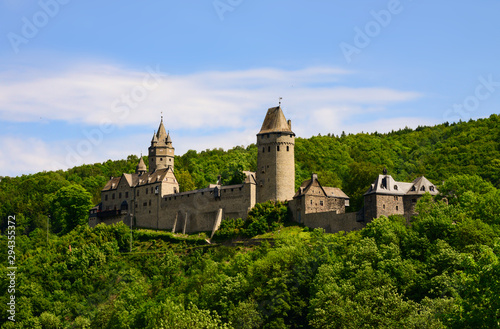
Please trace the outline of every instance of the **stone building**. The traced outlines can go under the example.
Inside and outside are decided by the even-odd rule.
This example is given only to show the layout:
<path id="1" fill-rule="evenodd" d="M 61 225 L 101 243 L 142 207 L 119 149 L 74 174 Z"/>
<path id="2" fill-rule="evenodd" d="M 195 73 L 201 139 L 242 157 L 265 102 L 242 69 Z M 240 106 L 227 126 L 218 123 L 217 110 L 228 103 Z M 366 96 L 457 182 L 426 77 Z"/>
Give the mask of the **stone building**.
<path id="1" fill-rule="evenodd" d="M 437 194 L 437 188 L 423 176 L 411 183 L 397 182 L 386 172 L 377 178 L 365 195 L 365 205 L 362 211 L 355 213 L 346 213 L 346 206 L 349 206 L 349 197 L 339 188 L 322 186 L 316 174 L 312 174 L 311 179 L 304 181 L 296 192 L 294 187 L 295 179 L 295 160 L 294 156 L 295 136 L 291 126 L 291 121 L 286 119 L 280 106 L 269 108 L 257 137 L 257 172 L 245 172 L 246 178 L 242 184 L 227 186 L 223 186 L 219 183 L 211 185 L 203 189 L 180 193 L 179 184 L 176 178 L 174 162 L 175 151 L 171 136 L 165 129 L 162 118 L 158 130 L 154 133 L 148 151 L 149 171 L 141 157 L 135 172 L 110 179 L 102 190 L 100 204 L 90 210 L 89 225 L 94 226 L 100 223 L 110 224 L 120 222 L 137 227 L 167 230 L 186 233 L 206 231 L 216 232 L 223 218 L 241 218 L 246 219 L 249 211 L 255 204 L 271 200 L 287 201 L 294 220 L 311 228 L 322 227 L 327 232 L 347 231 L 360 229 L 374 218 L 384 215 L 401 214 L 409 219 L 414 212 L 415 203 L 425 193 Z"/>
<path id="2" fill-rule="evenodd" d="M 397 214 L 406 217 L 408 222 L 415 213 L 415 206 L 418 200 L 426 193 L 433 195 L 437 195 L 438 191 L 434 184 L 423 176 L 419 177 L 410 183 L 404 182 L 396 182 L 391 175 L 388 175 L 385 169 L 383 174 L 378 176 L 375 181 L 364 195 L 364 219 L 368 222 L 375 218 Z"/>
<path id="3" fill-rule="evenodd" d="M 345 213 L 345 207 L 349 205 L 349 198 L 341 189 L 333 187 L 323 187 L 319 181 L 317 174 L 312 174 L 311 179 L 307 180 L 303 182 L 294 196 L 292 201 L 288 203 L 295 221 L 302 224 L 308 214 L 315 213 L 328 213 L 341 214 Z"/>

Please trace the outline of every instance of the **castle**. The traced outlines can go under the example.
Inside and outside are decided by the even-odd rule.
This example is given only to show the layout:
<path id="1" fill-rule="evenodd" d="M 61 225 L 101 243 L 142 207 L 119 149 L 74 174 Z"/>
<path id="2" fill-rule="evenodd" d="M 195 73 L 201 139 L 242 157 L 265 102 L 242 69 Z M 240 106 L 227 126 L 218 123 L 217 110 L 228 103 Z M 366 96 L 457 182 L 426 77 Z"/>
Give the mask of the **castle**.
<path id="1" fill-rule="evenodd" d="M 365 204 L 362 210 L 356 213 L 346 213 L 346 206 L 349 206 L 349 197 L 339 188 L 322 186 L 316 174 L 312 174 L 310 179 L 302 183 L 299 189 L 295 192 L 295 159 L 294 155 L 295 137 L 290 120 L 287 121 L 280 106 L 268 109 L 261 129 L 257 135 L 257 172 L 245 172 L 246 178 L 242 184 L 226 186 L 219 184 L 211 184 L 207 188 L 181 193 L 175 174 L 174 157 L 174 148 L 170 134 L 166 132 L 162 118 L 158 129 L 153 136 L 148 151 L 149 171 L 141 156 L 135 173 L 109 179 L 101 193 L 101 203 L 90 210 L 89 225 L 94 226 L 100 223 L 110 224 L 120 222 L 134 227 L 167 230 L 174 232 L 190 233 L 206 231 L 214 233 L 219 227 L 222 220 L 226 218 L 246 218 L 249 211 L 255 204 L 271 200 L 287 201 L 294 221 L 312 228 L 322 227 L 327 232 L 350 231 L 362 228 L 374 218 L 384 215 L 400 214 L 409 219 L 415 212 L 414 207 L 417 201 L 425 193 L 438 194 L 436 187 L 423 176 L 418 178 L 413 183 L 396 182 L 386 171 L 376 179 L 364 196 Z"/>

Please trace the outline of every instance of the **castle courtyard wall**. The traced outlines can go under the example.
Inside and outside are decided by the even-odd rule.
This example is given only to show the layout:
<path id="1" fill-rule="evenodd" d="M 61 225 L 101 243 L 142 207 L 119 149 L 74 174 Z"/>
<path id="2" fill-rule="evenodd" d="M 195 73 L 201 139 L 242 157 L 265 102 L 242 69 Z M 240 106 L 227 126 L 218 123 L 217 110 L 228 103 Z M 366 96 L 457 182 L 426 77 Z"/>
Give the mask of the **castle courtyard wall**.
<path id="1" fill-rule="evenodd" d="M 358 221 L 360 218 L 358 213 L 346 213 L 338 214 L 331 212 L 324 212 L 322 213 L 312 213 L 304 215 L 303 220 L 303 224 L 308 227 L 312 229 L 317 228 L 323 228 L 326 233 L 336 233 L 342 231 L 349 232 L 347 231 L 359 230 L 365 227 L 365 223 Z"/>

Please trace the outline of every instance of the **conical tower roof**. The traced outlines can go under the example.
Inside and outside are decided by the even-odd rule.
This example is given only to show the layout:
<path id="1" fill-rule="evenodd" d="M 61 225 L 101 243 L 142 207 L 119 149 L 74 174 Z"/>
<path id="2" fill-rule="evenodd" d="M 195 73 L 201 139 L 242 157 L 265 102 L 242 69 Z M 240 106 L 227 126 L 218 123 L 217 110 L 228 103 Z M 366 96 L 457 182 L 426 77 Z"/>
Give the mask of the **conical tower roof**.
<path id="1" fill-rule="evenodd" d="M 168 144 L 172 144 L 172 140 L 170 136 L 169 131 L 167 134 L 166 143 Z"/>
<path id="2" fill-rule="evenodd" d="M 152 143 L 157 143 L 158 141 L 157 135 L 154 131 L 153 136 L 151 142 Z"/>
<path id="3" fill-rule="evenodd" d="M 274 132 L 284 132 L 293 133 L 290 125 L 287 121 L 280 106 L 272 108 L 269 108 L 265 118 L 259 134 L 269 133 Z"/>
<path id="4" fill-rule="evenodd" d="M 142 155 L 141 154 L 140 160 L 136 168 L 136 173 L 147 172 L 147 168 L 144 162 Z"/>
<path id="5" fill-rule="evenodd" d="M 156 136 L 159 143 L 166 143 L 167 137 L 166 129 L 165 128 L 163 124 L 163 118 L 162 116 L 161 120 Z"/>

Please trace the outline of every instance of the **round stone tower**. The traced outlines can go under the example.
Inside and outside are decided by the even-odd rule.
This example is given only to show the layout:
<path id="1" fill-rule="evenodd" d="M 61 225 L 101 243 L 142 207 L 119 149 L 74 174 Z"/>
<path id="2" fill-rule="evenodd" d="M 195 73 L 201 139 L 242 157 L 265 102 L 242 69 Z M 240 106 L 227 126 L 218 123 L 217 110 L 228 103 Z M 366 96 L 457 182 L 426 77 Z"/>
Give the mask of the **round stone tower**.
<path id="1" fill-rule="evenodd" d="M 257 168 L 256 179 L 257 177 L 257 202 L 260 203 L 270 200 L 277 200 L 281 201 L 292 200 L 295 193 L 295 162 L 294 155 L 295 135 L 291 129 L 291 121 L 286 119 L 280 106 L 279 107 L 271 108 L 268 111 L 260 131 L 257 135 L 257 145 L 258 149 Z"/>

